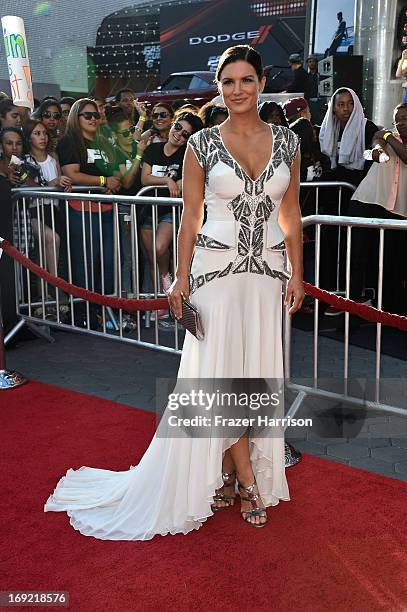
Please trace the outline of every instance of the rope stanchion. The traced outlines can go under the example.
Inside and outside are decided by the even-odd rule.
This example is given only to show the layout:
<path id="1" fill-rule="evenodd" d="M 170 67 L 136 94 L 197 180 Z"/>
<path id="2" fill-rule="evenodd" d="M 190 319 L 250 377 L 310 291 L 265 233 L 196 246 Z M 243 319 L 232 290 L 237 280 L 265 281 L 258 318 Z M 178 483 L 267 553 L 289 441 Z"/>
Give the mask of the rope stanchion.
<path id="1" fill-rule="evenodd" d="M 23 375 L 16 371 L 13 371 L 6 369 L 5 362 L 4 334 L 3 318 L 2 314 L 1 299 L 1 286 L 0 289 L 0 390 L 12 389 L 21 385 L 27 382 Z"/>
<path id="2" fill-rule="evenodd" d="M 107 296 L 81 288 L 51 274 L 30 260 L 14 247 L 7 240 L 1 240 L 0 246 L 8 256 L 15 260 L 48 283 L 74 296 L 99 305 L 124 310 L 130 312 L 163 309 L 169 308 L 168 298 L 146 299 L 128 299 Z M 304 281 L 304 289 L 308 295 L 340 310 L 355 315 L 368 321 L 407 331 L 407 317 L 379 310 L 371 306 L 361 304 L 314 286 Z"/>

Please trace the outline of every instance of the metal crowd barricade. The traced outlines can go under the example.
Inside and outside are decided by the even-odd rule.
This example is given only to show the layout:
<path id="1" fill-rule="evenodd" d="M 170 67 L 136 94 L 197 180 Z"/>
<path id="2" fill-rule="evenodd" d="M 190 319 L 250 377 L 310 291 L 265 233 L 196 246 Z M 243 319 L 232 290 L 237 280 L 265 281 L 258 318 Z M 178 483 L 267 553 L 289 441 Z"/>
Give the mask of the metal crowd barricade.
<path id="1" fill-rule="evenodd" d="M 114 196 L 90 193 L 91 189 L 81 187 L 81 192 L 66 193 L 45 188 L 25 188 L 12 190 L 15 207 L 15 245 L 27 256 L 52 273 L 56 270 L 70 283 L 76 284 L 90 290 L 115 296 L 122 296 L 123 279 L 122 250 L 124 237 L 121 219 L 125 217 L 130 229 L 130 280 L 131 290 L 127 296 L 139 299 L 165 296 L 160 289 L 159 278 L 155 272 L 152 291 L 144 291 L 141 285 L 141 277 L 139 212 L 145 207 L 150 208 L 154 227 L 157 227 L 157 206 L 170 206 L 174 221 L 178 220 L 182 199 L 145 196 Z M 148 315 L 144 323 L 140 311 L 133 318 L 125 314 L 127 322 L 122 311 L 99 307 L 97 330 L 91 319 L 95 308 L 87 302 L 64 294 L 58 289 L 50 296 L 51 290 L 43 280 L 38 281 L 31 272 L 16 264 L 16 300 L 19 322 L 5 337 L 6 344 L 24 324 L 28 324 L 34 331 L 51 339 L 48 333 L 50 327 L 85 332 L 165 351 L 178 353 L 182 332 L 178 323 L 174 321 L 162 329 L 156 316 L 154 329 L 150 329 Z M 29 211 L 34 211 L 37 229 L 34 235 L 37 252 L 33 252 L 32 226 Z M 84 314 L 83 326 L 78 324 L 75 315 L 79 308 Z M 102 208 L 104 204 L 112 204 L 109 220 Z M 154 243 L 153 255 L 154 270 L 158 269 Z M 58 238 L 57 225 L 63 226 L 63 236 Z M 174 245 L 173 269 L 176 269 L 176 249 Z M 109 238 L 112 237 L 113 252 L 109 251 Z M 77 202 L 74 214 L 69 202 Z M 119 211 L 119 207 L 128 208 L 127 214 Z M 173 239 L 175 246 L 176 226 L 174 222 Z M 83 277 L 82 282 L 78 282 L 78 275 Z M 91 202 L 96 209 L 92 213 Z M 77 261 L 81 260 L 80 271 Z M 158 187 L 152 191 L 157 194 Z"/>
<path id="2" fill-rule="evenodd" d="M 331 201 L 329 204 L 336 208 L 336 213 L 338 217 L 342 216 L 344 200 L 344 192 L 352 193 L 357 189 L 353 184 L 345 182 L 327 181 L 310 181 L 308 182 L 302 182 L 301 185 L 302 190 L 307 189 L 310 193 L 315 192 L 315 210 L 312 212 L 317 215 L 321 214 L 321 207 L 324 208 L 324 203 L 326 206 L 326 202 L 321 203 L 320 191 L 325 192 L 328 190 L 335 189 L 337 190 L 337 199 L 336 203 Z M 338 225 L 336 248 L 336 281 L 335 292 L 339 294 L 344 293 L 341 289 L 340 282 L 341 256 L 342 246 L 342 236 L 341 227 Z M 325 214 L 323 210 L 322 213 Z"/>
<path id="3" fill-rule="evenodd" d="M 114 207 L 111 214 L 114 247 L 112 260 L 113 272 L 113 295 L 121 296 L 123 292 L 122 219 L 130 226 L 131 290 L 127 296 L 140 299 L 165 296 L 160 286 L 156 252 L 155 231 L 152 235 L 152 283 L 141 285 L 141 260 L 140 211 L 144 206 L 151 215 L 152 227 L 156 228 L 158 223 L 158 206 L 170 206 L 172 213 L 172 269 L 174 273 L 177 265 L 176 238 L 182 203 L 182 199 L 164 198 L 157 196 L 164 187 L 148 187 L 141 190 L 137 196 L 110 196 L 83 192 L 66 193 L 44 189 L 27 188 L 14 190 L 16 206 L 16 233 L 21 242 L 15 245 L 29 257 L 33 256 L 30 246 L 30 223 L 27 212 L 31 206 L 36 209 L 39 221 L 37 262 L 42 266 L 56 268 L 62 266 L 57 256 L 55 224 L 56 207 L 51 209 L 51 250 L 45 249 L 44 207 L 51 206 L 49 199 L 57 201 L 60 207 L 59 214 L 65 225 L 65 234 L 60 243 L 66 246 L 66 269 L 61 273 L 70 283 L 74 281 L 72 254 L 82 251 L 84 267 L 84 287 L 97 290 L 97 267 L 100 272 L 99 284 L 101 293 L 105 290 L 104 262 L 107 257 L 103 232 L 102 204 L 110 203 Z M 168 329 L 163 329 L 157 316 L 152 327 L 148 311 L 145 315 L 139 312 L 134 316 L 134 327 L 127 328 L 123 311 L 112 311 L 100 306 L 99 329 L 94 329 L 90 323 L 91 306 L 77 297 L 62 295 L 56 291 L 54 296 L 48 296 L 46 283 L 42 280 L 37 287 L 31 273 L 16 265 L 17 309 L 20 319 L 16 327 L 6 335 L 6 342 L 26 323 L 35 331 L 51 339 L 46 332 L 53 328 L 83 332 L 173 353 L 179 353 L 183 335 L 176 321 Z M 315 285 L 319 285 L 320 263 L 321 225 L 338 227 L 338 232 L 347 228 L 346 291 L 349 296 L 351 244 L 352 227 L 378 227 L 380 231 L 380 269 L 378 307 L 382 304 L 384 230 L 406 229 L 406 222 L 315 215 L 304 219 L 304 227 L 315 226 Z M 292 387 L 298 395 L 288 413 L 293 416 L 306 395 L 334 396 L 318 387 L 318 371 L 319 305 L 317 301 L 314 316 L 313 385 L 303 386 L 292 383 Z M 347 183 L 317 182 L 301 184 L 305 188 L 317 190 L 315 203 L 318 210 L 322 189 L 337 187 L 339 213 L 341 209 L 342 189 L 354 189 Z M 378 387 L 375 399 L 369 406 L 397 410 L 380 402 L 381 327 L 378 323 L 377 331 L 375 371 Z M 348 397 L 346 388 L 349 372 L 349 315 L 345 315 L 344 350 L 344 393 L 337 397 Z M 290 382 L 291 318 L 286 315 L 284 338 L 286 374 Z M 69 200 L 79 201 L 80 238 L 75 238 L 71 230 Z M 79 327 L 75 319 L 75 308 L 82 303 L 85 310 L 85 327 Z M 96 204 L 96 212 L 92 213 L 87 205 L 90 201 Z M 119 212 L 119 205 L 129 209 L 127 213 Z M 95 249 L 101 251 L 97 266 Z M 97 234 L 92 241 L 92 232 Z M 60 261 L 65 256 L 61 251 Z"/>
<path id="4" fill-rule="evenodd" d="M 139 213 L 145 205 L 150 211 L 152 226 L 158 228 L 158 205 L 172 206 L 172 271 L 174 276 L 177 265 L 176 237 L 180 218 L 182 199 L 158 198 L 159 193 L 165 190 L 165 186 L 143 187 L 137 196 L 102 196 L 98 187 L 74 187 L 72 193 L 68 194 L 48 188 L 20 188 L 12 191 L 16 206 L 16 246 L 27 256 L 32 255 L 30 237 L 31 225 L 27 216 L 30 207 L 34 207 L 40 220 L 40 230 L 36 240 L 38 249 L 36 261 L 43 267 L 49 267 L 49 258 L 54 268 L 61 266 L 57 256 L 55 229 L 55 207 L 51 206 L 52 247 L 47 256 L 44 218 L 43 211 L 51 198 L 59 203 L 59 212 L 65 227 L 65 236 L 61 243 L 66 248 L 65 269 L 61 273 L 71 283 L 73 279 L 71 251 L 82 250 L 85 276 L 83 285 L 90 289 L 95 289 L 95 248 L 100 251 L 100 292 L 105 290 L 104 265 L 105 260 L 101 205 L 107 202 L 113 204 L 113 232 L 114 252 L 113 259 L 114 295 L 121 296 L 123 292 L 123 226 L 130 228 L 131 290 L 126 297 L 145 298 L 156 298 L 164 295 L 161 289 L 157 263 L 155 231 L 152 235 L 152 283 L 139 286 L 142 272 L 140 262 L 144 249 L 140 233 Z M 135 315 L 136 334 L 124 333 L 128 316 L 103 307 L 101 313 L 100 330 L 90 329 L 90 303 L 85 304 L 86 328 L 75 326 L 74 307 L 82 301 L 77 298 L 62 296 L 57 290 L 54 297 L 48 296 L 46 283 L 40 281 L 39 295 L 33 300 L 34 287 L 31 273 L 16 265 L 17 308 L 20 319 L 16 327 L 7 334 L 6 343 L 26 323 L 35 331 L 53 341 L 48 329 L 55 327 L 78 330 L 137 343 L 150 347 L 178 353 L 182 337 L 176 321 L 172 325 L 174 334 L 171 334 L 171 323 L 164 332 L 165 322 L 156 317 L 152 326 L 150 312 Z M 319 210 L 321 197 L 320 190 L 337 189 L 337 210 L 341 212 L 343 189 L 354 190 L 353 186 L 347 183 L 325 182 L 305 182 L 300 186 L 315 193 L 315 209 Z M 82 230 L 79 242 L 71 237 L 68 199 L 80 202 L 80 213 Z M 85 205 L 89 202 L 97 203 L 97 213 L 89 213 Z M 144 265 L 144 277 L 148 279 L 148 265 Z M 98 223 L 92 223 L 92 217 L 96 214 Z M 98 240 L 94 242 L 92 234 L 98 234 Z M 53 306 L 55 310 L 55 315 L 48 312 Z M 68 315 L 62 316 L 64 310 L 68 310 Z M 128 212 L 122 212 L 127 206 Z"/>
<path id="5" fill-rule="evenodd" d="M 151 225 L 155 230 L 152 234 L 152 266 L 153 272 L 151 280 L 152 282 L 152 293 L 147 295 L 152 298 L 157 298 L 160 294 L 160 278 L 156 246 L 156 232 L 159 221 L 158 206 L 156 202 L 160 192 L 169 190 L 166 185 L 160 186 L 146 186 L 141 188 L 137 195 L 139 197 L 150 197 L 151 213 Z M 182 207 L 182 199 L 180 199 L 181 205 L 172 208 L 172 278 L 175 278 L 177 266 L 177 232 L 180 222 Z M 149 327 L 151 323 L 151 311 L 146 311 L 146 327 Z M 155 333 L 157 341 L 158 328 L 157 321 L 159 316 L 155 316 Z M 176 336 L 176 349 L 178 349 L 177 338 Z M 141 223 L 141 230 L 143 230 L 143 223 Z"/>
<path id="6" fill-rule="evenodd" d="M 297 395 L 286 416 L 294 417 L 307 396 L 320 397 L 330 400 L 345 401 L 356 406 L 382 410 L 392 414 L 406 415 L 406 409 L 381 402 L 382 377 L 381 372 L 381 356 L 382 324 L 376 323 L 375 378 L 374 400 L 352 396 L 348 391 L 349 377 L 350 316 L 348 312 L 344 312 L 343 371 L 343 389 L 341 393 L 329 391 L 320 387 L 319 366 L 320 357 L 319 352 L 319 301 L 315 299 L 313 339 L 313 381 L 312 385 L 297 384 L 291 378 L 291 318 L 286 313 L 285 322 L 285 342 L 284 346 L 285 368 L 285 375 L 290 389 L 294 391 Z M 385 231 L 398 230 L 407 230 L 407 220 L 387 220 L 375 218 L 343 217 L 324 215 L 313 215 L 303 219 L 303 228 L 314 226 L 316 230 L 315 255 L 315 286 L 319 288 L 321 260 L 320 262 L 321 232 L 322 226 L 333 226 L 346 229 L 346 287 L 345 296 L 349 298 L 350 294 L 352 239 L 352 229 L 356 227 L 370 230 L 379 229 L 377 310 L 382 310 L 382 303 L 384 272 L 384 245 Z"/>

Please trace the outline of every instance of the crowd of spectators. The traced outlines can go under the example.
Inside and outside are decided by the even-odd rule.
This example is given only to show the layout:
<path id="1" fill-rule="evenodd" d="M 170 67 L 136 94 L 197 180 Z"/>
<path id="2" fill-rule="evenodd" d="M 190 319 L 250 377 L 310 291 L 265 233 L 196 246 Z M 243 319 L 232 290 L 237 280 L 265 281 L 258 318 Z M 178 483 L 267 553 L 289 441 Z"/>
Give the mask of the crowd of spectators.
<path id="1" fill-rule="evenodd" d="M 170 197 L 181 197 L 183 159 L 189 137 L 198 130 L 222 123 L 229 114 L 223 103 L 209 102 L 200 108 L 190 104 L 158 102 L 149 112 L 128 88 L 118 91 L 112 104 L 93 96 L 76 100 L 70 97 L 43 99 L 30 117 L 26 109 L 19 108 L 4 94 L 0 94 L 0 175 L 12 186 L 54 186 L 67 192 L 68 214 L 63 214 L 56 200 L 44 197 L 42 218 L 46 268 L 57 275 L 61 262 L 61 243 L 66 237 L 66 220 L 68 216 L 71 245 L 85 245 L 85 248 L 71 248 L 72 281 L 81 287 L 89 286 L 92 277 L 94 290 L 112 294 L 114 277 L 113 236 L 114 219 L 111 203 L 98 204 L 68 199 L 72 186 L 95 187 L 109 195 L 136 195 L 143 186 L 163 186 Z M 371 215 L 403 218 L 407 216 L 404 194 L 407 103 L 396 108 L 393 126 L 383 131 L 365 116 L 361 101 L 351 88 L 340 88 L 331 98 L 321 126 L 313 125 L 308 99 L 293 97 L 282 105 L 267 100 L 259 105 L 260 117 L 266 122 L 289 127 L 299 136 L 301 152 L 301 204 L 304 215 L 315 212 L 315 191 L 306 187 L 310 182 L 323 180 L 347 182 L 357 187 L 356 195 L 343 191 L 341 209 L 337 210 L 337 192 L 327 190 L 319 203 L 319 213 L 365 216 Z M 140 243 L 157 290 L 166 291 L 170 285 L 174 227 L 179 220 L 170 207 L 160 206 L 154 226 L 150 207 L 137 210 Z M 122 290 L 125 296 L 133 294 L 131 219 L 128 206 L 122 205 L 119 209 Z M 368 298 L 364 294 L 367 247 L 362 249 L 359 244 L 367 244 L 364 234 L 355 232 L 359 237 L 355 260 L 360 262 L 352 288 L 353 297 L 368 304 Z M 298 91 L 298 81 L 310 84 L 307 97 L 314 95 L 317 84 L 316 59 L 308 57 L 308 74 L 293 55 L 291 61 L 295 77 L 294 91 Z M 26 212 L 28 232 L 19 232 L 18 247 L 29 252 L 39 235 L 38 206 L 33 204 Z M 321 247 L 325 264 L 322 285 L 332 290 L 337 252 L 332 245 L 333 234 L 328 232 Z M 313 282 L 313 232 L 304 233 L 306 279 Z M 79 304 L 75 311 L 75 321 L 82 326 L 86 320 L 85 305 Z M 98 309 L 91 307 L 90 315 L 92 327 L 98 326 Z M 388 153 L 390 163 L 379 163 L 380 152 Z M 88 213 L 89 222 L 83 224 L 83 211 Z M 364 151 L 374 149 L 370 161 Z M 157 316 L 168 317 L 168 312 L 162 311 Z M 22 218 L 14 222 L 21 227 Z M 153 268 L 156 260 L 159 273 Z"/>

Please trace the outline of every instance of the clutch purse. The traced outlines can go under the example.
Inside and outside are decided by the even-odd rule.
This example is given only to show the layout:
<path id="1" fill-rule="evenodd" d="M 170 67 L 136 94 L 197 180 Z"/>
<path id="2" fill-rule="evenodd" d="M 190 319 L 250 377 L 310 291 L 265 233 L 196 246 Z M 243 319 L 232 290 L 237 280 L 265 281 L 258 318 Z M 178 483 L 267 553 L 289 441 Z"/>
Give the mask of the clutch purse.
<path id="1" fill-rule="evenodd" d="M 181 325 L 199 340 L 204 340 L 204 332 L 200 316 L 198 311 L 189 301 L 182 297 L 182 317 L 178 321 Z"/>

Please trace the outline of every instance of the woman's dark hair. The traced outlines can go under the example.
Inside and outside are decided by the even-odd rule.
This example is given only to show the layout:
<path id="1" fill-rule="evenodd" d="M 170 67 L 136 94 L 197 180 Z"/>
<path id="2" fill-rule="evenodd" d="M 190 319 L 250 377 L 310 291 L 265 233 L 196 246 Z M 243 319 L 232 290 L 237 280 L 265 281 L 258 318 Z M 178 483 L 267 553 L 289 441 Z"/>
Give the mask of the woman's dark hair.
<path id="1" fill-rule="evenodd" d="M 199 116 L 193 113 L 187 112 L 177 114 L 176 121 L 185 121 L 190 124 L 192 130 L 192 134 L 193 134 L 201 130 L 204 126 L 202 121 Z"/>
<path id="2" fill-rule="evenodd" d="M 199 110 L 199 107 L 191 103 L 185 103 L 185 101 L 182 105 L 177 108 L 175 108 L 175 103 L 171 104 L 174 111 L 178 113 L 183 111 L 184 112 L 190 112 L 198 114 Z"/>
<path id="3" fill-rule="evenodd" d="M 215 78 L 219 83 L 222 70 L 229 64 L 238 61 L 246 61 L 253 67 L 260 81 L 263 76 L 263 70 L 261 57 L 255 49 L 248 45 L 236 45 L 225 50 L 220 59 L 218 65 L 216 72 Z"/>
<path id="4" fill-rule="evenodd" d="M 4 141 L 4 138 L 7 132 L 12 132 L 20 136 L 20 137 L 22 141 L 23 149 L 24 151 L 24 142 L 23 135 L 21 129 L 13 127 L 8 127 L 0 129 L 0 144 L 2 145 Z M 0 157 L 3 158 L 4 153 L 2 150 L 1 153 Z"/>
<path id="5" fill-rule="evenodd" d="M 399 104 L 394 108 L 393 115 L 394 120 L 396 116 L 396 115 L 400 110 L 407 109 L 407 102 L 404 102 Z"/>
<path id="6" fill-rule="evenodd" d="M 281 106 L 277 103 L 273 101 L 265 101 L 260 105 L 259 110 L 259 116 L 263 121 L 267 122 L 273 112 L 277 111 L 280 117 L 281 125 L 288 128 L 289 127 L 284 111 Z"/>
<path id="7" fill-rule="evenodd" d="M 5 118 L 6 114 L 16 107 L 16 106 L 11 99 L 7 98 L 0 101 L 0 117 L 1 117 Z"/>
<path id="8" fill-rule="evenodd" d="M 174 115 L 174 110 L 172 106 L 168 103 L 164 102 L 159 102 L 154 105 L 151 112 L 154 112 L 155 109 L 159 107 L 165 108 L 170 114 L 172 118 Z"/>
<path id="9" fill-rule="evenodd" d="M 68 96 L 64 97 L 62 97 L 59 102 L 60 105 L 65 104 L 71 106 L 74 104 L 75 100 L 75 98 Z"/>
<path id="10" fill-rule="evenodd" d="M 94 95 L 96 96 L 90 96 L 88 97 L 96 102 L 99 102 L 104 105 L 106 104 L 105 98 L 104 98 L 100 96 Z"/>
<path id="11" fill-rule="evenodd" d="M 203 122 L 204 127 L 212 127 L 214 119 L 218 114 L 222 114 L 228 116 L 228 111 L 227 107 L 220 104 L 215 104 L 214 102 L 210 101 L 200 108 L 198 115 Z"/>
<path id="12" fill-rule="evenodd" d="M 55 99 L 51 98 L 46 98 L 48 99 L 43 100 L 40 105 L 35 111 L 32 116 L 37 120 L 41 120 L 43 117 L 44 112 L 48 110 L 51 106 L 55 106 L 57 107 L 60 114 L 61 116 L 62 114 L 62 110 L 59 102 Z"/>
<path id="13" fill-rule="evenodd" d="M 115 102 L 118 103 L 121 101 L 121 97 L 123 93 L 132 93 L 130 94 L 134 95 L 134 93 L 132 89 L 126 88 L 122 88 L 116 93 L 115 98 Z"/>
<path id="14" fill-rule="evenodd" d="M 306 157 L 307 159 L 313 157 L 315 137 L 314 139 L 314 131 L 311 124 L 307 119 L 300 117 L 295 121 L 291 124 L 291 128 L 297 135 L 300 139 L 301 155 Z"/>
<path id="15" fill-rule="evenodd" d="M 43 98 L 42 97 L 41 103 L 42 103 L 48 100 L 52 100 L 56 102 L 58 102 L 58 98 L 54 96 L 50 95 L 48 95 Z"/>
<path id="16" fill-rule="evenodd" d="M 41 120 L 29 119 L 25 124 L 22 131 L 23 137 L 24 152 L 29 152 L 30 148 L 30 142 L 31 135 L 34 130 L 39 125 L 43 125 L 45 129 L 45 127 Z"/>
<path id="17" fill-rule="evenodd" d="M 129 117 L 125 115 L 121 107 L 117 106 L 106 106 L 106 118 L 110 127 L 115 131 L 117 131 L 118 125 L 124 121 L 129 120 Z"/>
<path id="18" fill-rule="evenodd" d="M 84 98 L 77 100 L 72 106 L 67 121 L 65 133 L 65 137 L 69 139 L 72 144 L 79 154 L 81 165 L 86 163 L 87 155 L 87 147 L 79 123 L 79 115 L 87 105 L 91 105 L 97 113 L 98 111 L 95 101 L 88 98 Z M 96 140 L 101 141 L 101 148 L 107 148 L 110 150 L 109 142 L 105 143 L 98 130 L 97 131 L 95 137 Z"/>
<path id="19" fill-rule="evenodd" d="M 8 132 L 12 132 L 20 136 L 23 141 L 23 134 L 21 129 L 19 128 L 11 127 L 7 127 L 5 128 L 0 129 L 0 143 L 2 143 L 5 135 Z"/>
<path id="20" fill-rule="evenodd" d="M 183 99 L 179 99 L 174 101 L 173 101 L 171 105 L 174 112 L 178 111 L 180 109 L 187 104 L 189 104 Z"/>

